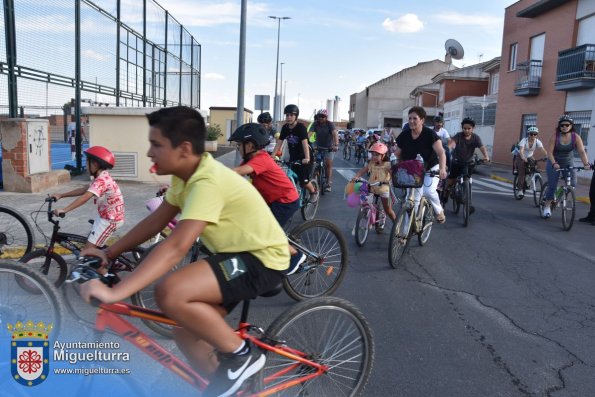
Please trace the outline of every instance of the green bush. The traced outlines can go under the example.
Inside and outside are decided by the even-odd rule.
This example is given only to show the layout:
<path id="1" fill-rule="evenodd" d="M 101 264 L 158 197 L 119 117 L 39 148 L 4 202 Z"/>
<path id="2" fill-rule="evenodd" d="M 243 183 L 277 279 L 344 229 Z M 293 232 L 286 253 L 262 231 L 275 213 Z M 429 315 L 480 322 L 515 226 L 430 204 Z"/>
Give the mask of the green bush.
<path id="1" fill-rule="evenodd" d="M 222 134 L 221 127 L 217 124 L 212 124 L 214 125 L 209 125 L 206 130 L 206 140 L 209 141 L 214 141 L 218 140 L 219 137 L 224 135 Z"/>

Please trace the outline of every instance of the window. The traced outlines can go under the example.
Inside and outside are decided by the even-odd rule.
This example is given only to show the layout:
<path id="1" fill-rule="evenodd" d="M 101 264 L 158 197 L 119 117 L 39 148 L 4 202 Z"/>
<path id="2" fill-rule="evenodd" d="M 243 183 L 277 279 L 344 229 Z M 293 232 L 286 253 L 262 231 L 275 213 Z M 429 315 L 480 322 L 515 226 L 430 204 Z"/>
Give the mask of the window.
<path id="1" fill-rule="evenodd" d="M 490 79 L 489 95 L 497 94 L 498 92 L 499 78 L 499 72 L 491 74 Z"/>
<path id="2" fill-rule="evenodd" d="M 513 71 L 516 70 L 517 57 L 518 43 L 512 43 L 510 47 L 510 52 L 509 71 Z"/>
<path id="3" fill-rule="evenodd" d="M 569 112 L 567 113 L 574 121 L 575 130 L 579 133 L 585 147 L 587 150 L 588 142 L 588 137 L 590 128 L 591 120 L 591 111 L 576 111 L 574 112 Z M 574 155 L 578 158 L 577 152 L 575 150 Z"/>
<path id="4" fill-rule="evenodd" d="M 528 127 L 537 125 L 537 114 L 523 114 L 522 119 L 522 124 L 521 128 L 519 141 L 527 135 L 527 131 Z"/>

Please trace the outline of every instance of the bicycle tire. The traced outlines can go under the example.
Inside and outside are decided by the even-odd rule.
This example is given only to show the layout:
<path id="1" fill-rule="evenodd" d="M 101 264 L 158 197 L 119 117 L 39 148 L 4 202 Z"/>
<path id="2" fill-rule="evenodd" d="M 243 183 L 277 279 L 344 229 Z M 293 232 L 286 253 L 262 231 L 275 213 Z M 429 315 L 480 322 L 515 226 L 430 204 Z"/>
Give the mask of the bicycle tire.
<path id="1" fill-rule="evenodd" d="M 545 193 L 547 190 L 548 186 L 548 182 L 545 182 L 542 187 L 539 200 L 539 216 L 544 219 L 543 212 L 545 200 Z"/>
<path id="2" fill-rule="evenodd" d="M 426 244 L 430 236 L 434 218 L 433 213 L 433 209 L 430 203 L 426 200 L 422 198 L 423 202 L 423 205 L 420 205 L 421 215 L 421 229 L 418 233 L 418 242 L 421 247 Z"/>
<path id="3" fill-rule="evenodd" d="M 388 249 L 388 256 L 390 267 L 397 269 L 399 262 L 407 248 L 410 240 L 411 230 L 413 219 L 413 211 L 405 208 L 402 208 L 397 215 L 396 220 L 393 224 L 390 235 Z"/>
<path id="4" fill-rule="evenodd" d="M 348 146 L 348 156 L 346 160 L 349 161 L 351 159 L 352 153 L 351 146 Z"/>
<path id="5" fill-rule="evenodd" d="M 355 240 L 356 244 L 360 247 L 364 246 L 366 241 L 369 234 L 370 218 L 369 220 L 370 214 L 370 208 L 365 207 L 361 207 L 356 220 L 355 231 Z"/>
<path id="6" fill-rule="evenodd" d="M 519 191 L 517 183 L 518 183 L 518 175 L 515 175 L 513 179 L 513 194 L 515 199 L 518 200 L 522 200 L 523 198 L 524 197 L 520 195 L 520 191 Z"/>
<path id="7" fill-rule="evenodd" d="M 574 189 L 565 187 L 564 189 L 562 202 L 560 204 L 561 213 L 562 217 L 563 231 L 569 231 L 572 227 L 575 216 L 576 208 L 576 201 Z"/>
<path id="8" fill-rule="evenodd" d="M 46 324 L 52 324 L 53 328 L 50 335 L 55 340 L 61 332 L 64 321 L 64 301 L 51 282 L 43 275 L 36 270 L 23 265 L 17 262 L 0 262 L 0 322 L 5 326 L 9 323 L 14 325 L 18 320 L 24 323 L 30 320 L 36 323 L 42 321 Z M 35 287 L 35 293 L 31 293 L 26 289 L 19 287 L 24 281 L 27 285 Z"/>
<path id="9" fill-rule="evenodd" d="M 317 179 L 318 185 L 320 189 L 319 191 L 321 196 L 325 196 L 325 182 L 324 177 L 325 179 L 324 172 L 324 163 L 320 164 L 322 165 L 318 165 L 317 175 Z"/>
<path id="10" fill-rule="evenodd" d="M 162 279 L 160 279 L 131 295 L 131 300 L 134 305 L 153 310 L 159 310 L 154 293 L 154 286 Z M 173 337 L 172 331 L 173 327 L 169 325 L 141 318 L 141 321 L 151 330 L 165 337 L 169 338 Z M 194 246 L 183 259 L 182 263 L 175 266 L 170 270 L 173 271 L 188 264 L 196 261 L 199 257 L 198 249 Z M 139 263 L 146 258 L 149 254 L 159 243 L 157 243 L 145 249 L 139 260 Z"/>
<path id="11" fill-rule="evenodd" d="M 346 300 L 334 297 L 322 297 L 301 302 L 293 306 L 274 320 L 265 333 L 268 339 L 287 341 L 280 348 L 287 346 L 291 351 L 299 350 L 312 360 L 330 366 L 329 371 L 304 383 L 300 383 L 289 389 L 279 391 L 274 395 L 283 396 L 308 395 L 313 396 L 361 396 L 368 381 L 373 367 L 375 353 L 373 333 L 365 317 L 355 306 Z M 267 377 L 276 373 L 281 375 L 272 379 L 269 384 L 264 384 L 268 388 L 304 376 L 308 368 L 278 354 L 267 353 L 267 361 L 259 376 L 262 385 Z"/>
<path id="12" fill-rule="evenodd" d="M 28 253 L 32 251 L 35 242 L 33 230 L 30 224 L 22 214 L 12 208 L 4 206 L 0 206 L 0 235 L 0 259 L 19 259 Z"/>
<path id="13" fill-rule="evenodd" d="M 43 274 L 57 288 L 61 287 L 65 280 L 68 274 L 68 266 L 64 258 L 55 252 L 50 252 L 45 248 L 28 253 L 18 262 L 27 267 L 33 268 Z M 28 285 L 23 281 L 17 278 L 17 282 L 21 288 L 25 289 L 29 292 L 33 294 L 41 292 L 34 287 Z"/>
<path id="14" fill-rule="evenodd" d="M 304 188 L 303 192 L 302 201 L 302 205 L 301 209 L 302 217 L 304 221 L 311 220 L 315 217 L 320 199 L 320 195 L 318 200 L 314 203 L 309 201 L 310 194 L 307 189 Z M 314 187 L 314 189 L 320 192 L 320 188 L 316 180 L 313 178 L 310 182 Z"/>
<path id="15" fill-rule="evenodd" d="M 344 145 L 343 150 L 343 159 L 345 160 L 349 159 L 347 157 L 348 145 Z"/>
<path id="16" fill-rule="evenodd" d="M 330 221 L 319 219 L 315 219 L 301 224 L 289 233 L 290 239 L 297 242 L 305 248 L 318 254 L 318 258 L 307 257 L 304 269 L 284 278 L 283 285 L 285 291 L 291 298 L 298 301 L 304 299 L 329 295 L 335 292 L 342 282 L 346 274 L 348 265 L 348 248 L 346 240 L 338 227 Z"/>
<path id="17" fill-rule="evenodd" d="M 453 189 L 454 192 L 452 200 L 453 214 L 458 214 L 461 204 L 461 186 L 459 182 L 457 181 L 454 186 Z"/>
<path id="18" fill-rule="evenodd" d="M 533 188 L 533 195 L 534 203 L 536 207 L 539 207 L 539 200 L 541 196 L 541 192 L 543 191 L 543 181 L 541 176 L 538 172 L 534 175 L 535 181 Z"/>
<path id="19" fill-rule="evenodd" d="M 463 196 L 463 208 L 464 214 L 463 225 L 466 227 L 468 227 L 470 219 L 471 193 L 471 185 L 470 181 L 467 177 L 464 182 L 462 194 Z"/>

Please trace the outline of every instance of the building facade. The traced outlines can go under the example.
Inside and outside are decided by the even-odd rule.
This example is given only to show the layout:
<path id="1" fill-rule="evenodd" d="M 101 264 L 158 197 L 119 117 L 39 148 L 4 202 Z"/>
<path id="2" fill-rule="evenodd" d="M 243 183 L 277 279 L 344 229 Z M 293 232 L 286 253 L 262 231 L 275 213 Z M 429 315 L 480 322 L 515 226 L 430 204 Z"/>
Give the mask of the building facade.
<path id="1" fill-rule="evenodd" d="M 595 111 L 595 0 L 521 0 L 506 8 L 505 14 L 498 96 L 498 111 L 496 117 L 494 148 L 494 161 L 501 163 L 511 163 L 510 146 L 524 137 L 529 126 L 536 125 L 540 131 L 540 139 L 546 143 L 554 133 L 558 119 L 563 114 L 568 114 L 573 118 L 587 148 L 595 146 L 595 138 L 589 133 L 593 126 L 592 115 Z M 591 162 L 594 158 L 593 153 L 588 153 Z"/>

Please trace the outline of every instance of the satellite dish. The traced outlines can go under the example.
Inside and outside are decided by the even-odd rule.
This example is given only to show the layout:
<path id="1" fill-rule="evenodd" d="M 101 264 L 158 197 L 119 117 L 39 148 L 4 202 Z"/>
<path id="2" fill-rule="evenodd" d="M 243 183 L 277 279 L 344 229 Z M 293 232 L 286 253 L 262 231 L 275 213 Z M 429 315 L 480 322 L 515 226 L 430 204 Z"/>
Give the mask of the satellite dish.
<path id="1" fill-rule="evenodd" d="M 458 60 L 462 59 L 464 55 L 464 51 L 462 45 L 456 40 L 452 39 L 448 39 L 445 43 L 446 55 L 447 59 L 451 59 L 450 58 Z"/>

